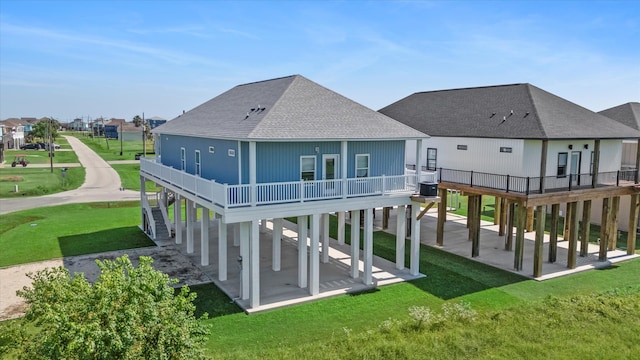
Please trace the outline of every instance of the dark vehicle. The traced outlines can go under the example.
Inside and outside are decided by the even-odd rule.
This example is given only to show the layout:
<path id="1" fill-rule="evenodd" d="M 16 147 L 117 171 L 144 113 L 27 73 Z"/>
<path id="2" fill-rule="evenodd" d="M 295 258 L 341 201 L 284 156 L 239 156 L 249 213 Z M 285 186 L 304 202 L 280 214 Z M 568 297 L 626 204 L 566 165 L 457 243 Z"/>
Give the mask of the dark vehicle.
<path id="1" fill-rule="evenodd" d="M 40 149 L 44 149 L 46 148 L 46 144 L 43 142 L 38 142 L 40 143 L 36 143 L 39 145 Z"/>
<path id="2" fill-rule="evenodd" d="M 50 145 L 50 143 L 44 143 L 44 147 L 43 148 L 48 150 Z M 54 149 L 60 149 L 60 145 L 54 143 L 53 146 Z"/>
<path id="3" fill-rule="evenodd" d="M 19 148 L 22 150 L 39 150 L 40 148 L 39 144 L 34 143 L 31 143 L 23 145 Z"/>

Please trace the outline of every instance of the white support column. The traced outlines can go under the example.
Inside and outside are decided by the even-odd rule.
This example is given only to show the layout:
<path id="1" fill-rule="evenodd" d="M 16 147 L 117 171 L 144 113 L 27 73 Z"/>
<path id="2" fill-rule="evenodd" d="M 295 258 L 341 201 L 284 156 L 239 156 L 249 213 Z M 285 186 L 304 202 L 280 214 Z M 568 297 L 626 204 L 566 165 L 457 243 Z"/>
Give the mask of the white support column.
<path id="1" fill-rule="evenodd" d="M 348 189 L 347 184 L 347 174 L 348 172 L 347 167 L 348 161 L 347 157 L 348 153 L 348 145 L 347 141 L 341 141 L 341 151 L 340 158 L 341 170 L 340 175 L 342 182 L 342 198 L 346 198 Z"/>
<path id="2" fill-rule="evenodd" d="M 267 219 L 264 219 L 260 220 L 260 231 L 264 231 L 263 232 L 267 230 L 267 225 L 266 227 L 267 222 Z"/>
<path id="3" fill-rule="evenodd" d="M 329 245 L 330 247 L 329 238 L 329 213 L 326 214 L 322 214 L 320 219 L 321 223 L 322 253 L 322 263 L 329 263 Z"/>
<path id="4" fill-rule="evenodd" d="M 366 208 L 364 214 L 364 255 L 363 253 L 364 261 L 364 277 L 363 281 L 365 285 L 370 285 L 373 283 L 372 278 L 373 256 L 373 208 Z"/>
<path id="5" fill-rule="evenodd" d="M 194 225 L 195 221 L 194 216 L 194 204 L 192 200 L 187 199 L 185 207 L 186 215 L 187 240 L 187 254 L 192 254 L 194 251 Z"/>
<path id="6" fill-rule="evenodd" d="M 233 229 L 233 246 L 236 247 L 240 246 L 240 224 L 238 223 L 236 223 L 232 225 Z"/>
<path id="7" fill-rule="evenodd" d="M 177 194 L 175 194 L 174 210 L 175 234 L 175 244 L 182 244 L 182 221 L 181 216 L 182 212 L 181 205 L 182 201 L 181 197 Z"/>
<path id="8" fill-rule="evenodd" d="M 201 210 L 201 261 L 201 266 L 209 266 L 209 221 L 210 213 L 208 208 L 202 207 Z"/>
<path id="9" fill-rule="evenodd" d="M 301 289 L 307 287 L 307 221 L 307 216 L 299 216 L 298 219 L 298 285 Z"/>
<path id="10" fill-rule="evenodd" d="M 218 220 L 218 277 L 220 281 L 226 281 L 227 279 L 227 241 L 227 224 L 223 222 L 222 216 Z"/>
<path id="11" fill-rule="evenodd" d="M 319 292 L 319 240 L 320 222 L 321 214 L 313 214 L 311 217 L 311 223 L 310 230 L 311 234 L 310 238 L 311 238 L 309 249 L 310 249 L 309 262 L 309 291 L 310 295 L 317 295 Z"/>
<path id="12" fill-rule="evenodd" d="M 359 278 L 359 258 L 360 224 L 360 210 L 352 210 L 351 213 L 351 277 L 355 279 Z"/>
<path id="13" fill-rule="evenodd" d="M 272 235 L 273 233 L 272 254 L 272 271 L 280 271 L 281 267 L 281 244 L 283 228 L 282 222 L 282 218 L 273 219 L 273 228 Z"/>
<path id="14" fill-rule="evenodd" d="M 344 245 L 345 243 L 345 211 L 341 211 L 337 213 L 338 229 L 338 236 L 337 234 L 338 240 L 337 238 L 339 246 L 340 245 Z"/>
<path id="15" fill-rule="evenodd" d="M 416 189 L 419 190 L 420 186 L 422 166 L 422 139 L 417 139 L 416 142 Z"/>
<path id="16" fill-rule="evenodd" d="M 411 234 L 410 267 L 410 274 L 416 276 L 419 272 L 419 262 L 420 240 L 420 220 L 417 220 L 417 216 L 419 215 L 421 208 L 420 203 L 412 203 L 411 210 Z"/>
<path id="17" fill-rule="evenodd" d="M 251 224 L 250 249 L 250 261 L 249 265 L 250 269 L 250 289 L 249 302 L 251 307 L 256 309 L 260 304 L 260 271 L 259 254 L 260 244 L 259 223 L 256 219 L 249 223 Z"/>
<path id="18" fill-rule="evenodd" d="M 246 300 L 249 299 L 250 293 L 250 252 L 249 247 L 251 222 L 241 222 L 239 227 L 240 245 L 240 258 L 239 258 L 241 267 L 240 286 L 241 289 L 240 294 L 242 300 Z"/>
<path id="19" fill-rule="evenodd" d="M 396 222 L 397 220 L 396 233 L 396 269 L 400 270 L 404 269 L 405 257 L 406 221 L 406 205 L 401 205 L 397 207 L 397 215 Z"/>
<path id="20" fill-rule="evenodd" d="M 249 141 L 249 178 L 251 202 L 252 206 L 256 205 L 257 198 L 256 177 L 256 141 Z"/>

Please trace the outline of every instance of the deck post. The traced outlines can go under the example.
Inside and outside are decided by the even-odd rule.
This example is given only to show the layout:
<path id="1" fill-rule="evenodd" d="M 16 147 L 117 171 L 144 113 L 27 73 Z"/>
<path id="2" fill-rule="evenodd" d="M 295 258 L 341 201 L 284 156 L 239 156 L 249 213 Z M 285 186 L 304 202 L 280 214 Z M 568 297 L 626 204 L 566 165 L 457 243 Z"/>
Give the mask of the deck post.
<path id="1" fill-rule="evenodd" d="M 571 269 L 575 269 L 576 265 L 577 242 L 578 232 L 578 225 L 579 221 L 577 205 L 578 205 L 578 202 L 571 202 L 566 206 L 571 208 L 571 215 L 569 219 L 570 226 L 569 235 L 568 254 L 567 263 L 567 267 Z"/>
<path id="2" fill-rule="evenodd" d="M 526 231 L 528 232 L 532 232 L 534 229 L 534 209 L 533 207 L 529 207 L 527 208 L 527 212 Z"/>
<path id="3" fill-rule="evenodd" d="M 360 240 L 360 209 L 356 210 L 352 210 L 351 213 L 351 277 L 356 280 L 359 276 L 359 254 L 360 248 L 359 244 Z"/>
<path id="4" fill-rule="evenodd" d="M 558 236 L 559 214 L 560 204 L 552 204 L 551 215 L 550 233 L 550 237 L 548 257 L 548 261 L 555 264 L 557 256 L 557 242 Z"/>
<path id="5" fill-rule="evenodd" d="M 506 229 L 507 229 L 505 241 L 505 251 L 513 251 L 513 232 L 514 224 L 516 209 L 516 205 L 514 202 L 510 202 L 508 207 L 508 211 L 507 224 Z"/>
<path id="6" fill-rule="evenodd" d="M 182 211 L 181 209 L 182 201 L 181 197 L 176 192 L 175 197 L 174 205 L 175 239 L 175 244 L 182 244 L 182 218 L 181 220 Z"/>
<path id="7" fill-rule="evenodd" d="M 313 296 L 319 294 L 319 254 L 320 222 L 321 214 L 311 214 L 311 222 L 310 226 L 311 238 L 309 249 L 309 294 Z"/>
<path id="8" fill-rule="evenodd" d="M 607 244 L 609 237 L 608 230 L 609 232 L 609 225 L 611 214 L 610 206 L 611 198 L 603 198 L 602 203 L 602 208 L 601 229 L 600 233 L 599 254 L 599 261 L 607 261 L 607 251 L 608 247 Z"/>
<path id="9" fill-rule="evenodd" d="M 500 216 L 498 234 L 500 236 L 504 236 L 505 234 L 505 229 L 507 221 L 507 218 L 509 203 L 508 199 L 502 197 L 501 202 L 501 207 L 499 215 Z"/>
<path id="10" fill-rule="evenodd" d="M 396 269 L 400 270 L 404 269 L 405 254 L 406 232 L 406 209 L 405 205 L 400 205 L 397 207 L 396 228 Z"/>
<path id="11" fill-rule="evenodd" d="M 200 246 L 201 254 L 201 266 L 209 266 L 209 226 L 210 212 L 208 208 L 202 206 L 201 211 L 201 248 Z"/>
<path id="12" fill-rule="evenodd" d="M 482 198 L 482 195 L 475 195 L 476 200 L 474 202 L 475 207 L 473 215 L 472 234 L 472 257 L 476 257 L 479 256 L 479 247 L 481 223 Z"/>
<path id="13" fill-rule="evenodd" d="M 630 196 L 630 202 L 629 221 L 627 243 L 627 254 L 632 256 L 635 252 L 636 242 L 636 235 L 638 220 L 638 215 L 640 204 L 640 195 L 636 194 Z"/>
<path id="14" fill-rule="evenodd" d="M 640 142 L 639 140 L 636 146 L 636 160 L 635 164 L 634 181 L 635 184 L 638 184 L 639 179 L 640 165 Z"/>
<path id="15" fill-rule="evenodd" d="M 518 203 L 518 211 L 516 231 L 516 237 L 514 257 L 514 269 L 521 272 L 523 264 L 524 242 L 524 234 L 526 225 L 527 211 L 527 206 L 523 203 Z"/>
<path id="16" fill-rule="evenodd" d="M 256 309 L 260 304 L 260 262 L 259 264 L 260 257 L 259 253 L 260 247 L 260 225 L 258 220 L 254 220 L 250 222 L 246 222 L 250 225 L 250 244 L 249 249 L 250 260 L 249 264 L 250 269 L 249 288 L 249 302 L 251 307 Z"/>
<path id="17" fill-rule="evenodd" d="M 363 283 L 366 285 L 370 285 L 373 283 L 372 279 L 373 257 L 373 208 L 367 208 L 364 212 L 364 236 L 363 257 L 364 266 Z"/>
<path id="18" fill-rule="evenodd" d="M 595 142 L 594 147 L 593 172 L 592 181 L 592 188 L 596 188 L 598 183 L 599 166 L 600 152 L 600 140 L 596 138 Z"/>
<path id="19" fill-rule="evenodd" d="M 547 162 L 548 144 L 548 140 L 544 139 L 546 140 L 542 140 L 541 155 L 540 169 L 539 174 L 540 172 L 540 189 L 539 189 L 541 194 L 545 192 L 545 182 L 546 174 Z"/>
<path id="20" fill-rule="evenodd" d="M 222 216 L 218 220 L 218 279 L 221 281 L 227 281 L 227 224 L 223 222 Z"/>
<path id="21" fill-rule="evenodd" d="M 441 200 L 438 205 L 437 228 L 437 233 L 436 246 L 443 246 L 444 238 L 444 226 L 446 221 L 447 213 L 447 203 L 448 189 L 440 188 L 438 190 Z"/>
<path id="22" fill-rule="evenodd" d="M 419 262 L 420 240 L 420 220 L 416 218 L 419 214 L 421 208 L 419 203 L 413 203 L 411 209 L 411 226 L 412 230 L 411 233 L 410 256 L 410 274 L 414 276 L 419 275 Z"/>
<path id="23" fill-rule="evenodd" d="M 615 250 L 617 245 L 618 235 L 618 220 L 620 200 L 620 196 L 614 196 L 612 202 L 611 209 L 610 228 L 608 231 L 609 235 L 608 246 L 608 250 Z"/>
<path id="24" fill-rule="evenodd" d="M 537 278 L 542 275 L 542 266 L 544 235 L 545 224 L 546 210 L 546 206 L 536 206 L 536 229 L 534 249 L 534 253 L 533 276 Z"/>
<path id="25" fill-rule="evenodd" d="M 307 238 L 308 230 L 307 232 L 308 215 L 298 216 L 298 281 L 298 285 L 301 289 L 307 287 L 307 257 Z"/>
<path id="26" fill-rule="evenodd" d="M 571 236 L 570 231 L 571 233 L 570 224 L 571 223 L 570 219 L 572 215 L 571 213 L 572 209 L 569 205 L 567 202 L 566 206 L 566 210 L 564 220 L 563 240 L 569 240 L 570 236 Z"/>
<path id="27" fill-rule="evenodd" d="M 494 220 L 494 222 L 493 220 L 494 225 L 499 225 L 500 221 L 501 204 L 502 204 L 501 198 L 496 196 L 495 198 L 494 196 L 494 217 L 493 215 Z"/>
<path id="28" fill-rule="evenodd" d="M 340 245 L 344 245 L 345 243 L 345 212 L 340 210 L 337 214 L 337 224 L 338 222 L 337 229 L 338 233 L 337 236 L 338 244 Z"/>
<path id="29" fill-rule="evenodd" d="M 276 218 L 272 220 L 273 229 L 272 234 L 272 271 L 281 271 L 281 247 L 283 228 L 282 218 Z"/>
<path id="30" fill-rule="evenodd" d="M 580 256 L 584 257 L 588 256 L 588 247 L 590 235 L 590 229 L 591 207 L 591 200 L 585 200 L 583 203 L 582 216 L 582 220 L 580 230 L 581 245 L 580 250 Z"/>
<path id="31" fill-rule="evenodd" d="M 390 211 L 391 207 L 384 207 L 382 213 L 382 228 L 384 229 L 388 229 L 389 225 L 389 223 Z"/>

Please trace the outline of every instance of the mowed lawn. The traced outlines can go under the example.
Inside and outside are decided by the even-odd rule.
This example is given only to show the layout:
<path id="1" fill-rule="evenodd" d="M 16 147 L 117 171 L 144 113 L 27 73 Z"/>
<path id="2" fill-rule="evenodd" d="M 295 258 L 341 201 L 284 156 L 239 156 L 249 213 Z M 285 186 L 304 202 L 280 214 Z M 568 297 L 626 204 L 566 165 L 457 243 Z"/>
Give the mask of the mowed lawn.
<path id="1" fill-rule="evenodd" d="M 155 245 L 139 228 L 140 221 L 140 206 L 137 202 L 119 202 L 76 204 L 39 208 L 0 215 L 0 266 L 6 266 L 69 256 L 148 246 Z"/>

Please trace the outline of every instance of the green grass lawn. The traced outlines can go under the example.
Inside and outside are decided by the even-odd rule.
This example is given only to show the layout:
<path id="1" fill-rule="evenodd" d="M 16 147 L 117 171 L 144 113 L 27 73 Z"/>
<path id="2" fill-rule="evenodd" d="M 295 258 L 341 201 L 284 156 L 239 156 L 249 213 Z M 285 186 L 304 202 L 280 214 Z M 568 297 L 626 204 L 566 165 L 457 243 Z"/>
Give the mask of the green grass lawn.
<path id="1" fill-rule="evenodd" d="M 4 153 L 5 155 L 6 162 L 9 166 L 17 154 L 26 155 L 26 160 L 31 164 L 50 164 L 49 152 L 44 150 L 9 150 Z M 71 163 L 79 163 L 77 156 L 74 151 L 58 151 L 60 150 L 54 152 L 53 161 L 54 164 Z"/>
<path id="2" fill-rule="evenodd" d="M 631 343 L 631 339 L 640 333 L 639 288 L 637 278 L 640 260 L 624 262 L 605 270 L 591 271 L 541 282 L 535 281 L 433 248 L 421 246 L 420 269 L 427 277 L 404 283 L 381 287 L 375 290 L 356 295 L 340 296 L 247 316 L 229 302 L 228 298 L 209 284 L 193 287 L 201 299 L 197 303 L 199 312 L 208 311 L 214 317 L 206 322 L 211 326 L 211 335 L 206 347 L 215 358 L 230 359 L 275 358 L 292 359 L 368 358 L 373 359 L 400 358 L 443 358 L 494 357 L 524 358 L 532 346 L 544 358 L 570 358 L 576 351 L 569 344 L 589 343 L 577 353 L 594 359 L 613 352 L 613 346 L 620 347 L 619 354 L 630 354 L 640 346 L 637 342 Z M 448 323 L 444 329 L 436 328 L 426 331 L 384 332 L 379 329 L 389 318 L 400 322 L 409 320 L 408 309 L 413 306 L 426 307 L 437 313 L 443 304 L 465 302 L 478 312 L 478 321 L 471 323 Z M 381 232 L 374 232 L 374 254 L 394 261 L 395 236 Z M 610 296 L 590 302 L 594 293 L 613 292 L 622 289 L 630 293 L 628 302 Z M 336 220 L 332 216 L 330 224 L 331 237 L 335 237 Z M 616 342 L 601 336 L 602 331 L 615 337 Z M 598 311 L 606 311 L 613 318 L 598 316 Z M 604 330 L 600 327 L 603 322 L 613 324 Z M 588 303 L 581 308 L 573 304 L 582 302 Z M 576 319 L 584 319 L 585 324 L 575 323 Z M 347 240 L 351 228 L 346 224 Z"/>
<path id="3" fill-rule="evenodd" d="M 75 204 L 33 209 L 1 215 L 0 227 L 0 267 L 69 256 L 148 246 L 154 243 L 137 227 L 140 223 L 140 202 L 114 202 L 108 203 Z"/>
<path id="4" fill-rule="evenodd" d="M 85 136 L 82 134 L 76 133 L 74 135 L 93 150 L 106 161 L 121 160 L 135 160 L 135 153 L 143 153 L 143 145 L 142 140 L 138 141 L 123 141 L 122 144 L 119 140 L 113 139 L 107 140 L 103 138 Z M 154 150 L 154 146 L 152 141 L 146 141 L 146 154 L 153 154 Z M 122 146 L 122 155 L 120 155 L 121 144 Z"/>
<path id="5" fill-rule="evenodd" d="M 61 168 L 54 168 L 52 173 L 50 168 L 41 168 L 17 167 L 15 168 L 4 168 L 0 170 L 0 198 L 13 198 L 20 197 L 39 196 L 69 190 L 75 189 L 81 186 L 85 178 L 85 169 L 81 167 L 73 167 L 68 169 L 63 179 Z M 19 191 L 15 192 L 16 184 Z"/>
<path id="6" fill-rule="evenodd" d="M 640 333 L 640 287 L 637 279 L 640 272 L 640 260 L 627 261 L 603 270 L 595 270 L 540 282 L 532 280 L 427 246 L 421 246 L 420 270 L 426 277 L 357 294 L 340 296 L 249 315 L 244 313 L 212 284 L 191 287 L 198 295 L 196 302 L 198 314 L 208 312 L 212 318 L 204 320 L 211 330 L 206 346 L 211 357 L 223 359 L 279 358 L 284 359 L 343 359 L 504 358 L 593 358 L 629 358 L 640 349 L 640 343 L 635 341 Z M 2 216 L 0 224 L 0 266 L 78 254 L 144 246 L 151 243 L 137 228 L 139 221 L 139 204 L 125 203 L 69 205 L 18 212 Z M 445 314 L 441 309 L 444 304 L 456 304 L 467 303 L 477 314 L 472 321 L 440 320 L 418 329 L 413 323 L 408 309 L 414 306 L 430 309 L 434 314 Z M 374 232 L 374 254 L 394 261 L 395 236 L 384 232 Z M 330 234 L 336 238 L 337 219 L 330 217 Z M 346 224 L 347 242 L 351 227 Z"/>
<path id="7" fill-rule="evenodd" d="M 118 173 L 122 183 L 122 185 L 125 189 L 139 191 L 140 189 L 140 164 L 113 164 L 111 165 Z M 147 192 L 159 191 L 161 189 L 155 187 L 155 183 L 151 181 L 146 181 L 146 188 Z"/>

